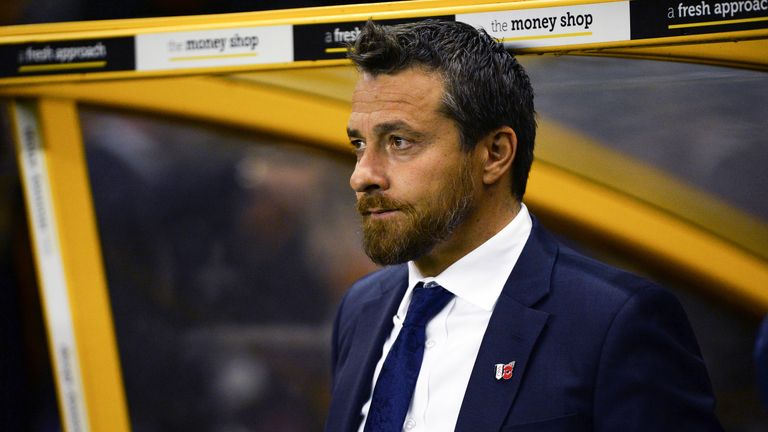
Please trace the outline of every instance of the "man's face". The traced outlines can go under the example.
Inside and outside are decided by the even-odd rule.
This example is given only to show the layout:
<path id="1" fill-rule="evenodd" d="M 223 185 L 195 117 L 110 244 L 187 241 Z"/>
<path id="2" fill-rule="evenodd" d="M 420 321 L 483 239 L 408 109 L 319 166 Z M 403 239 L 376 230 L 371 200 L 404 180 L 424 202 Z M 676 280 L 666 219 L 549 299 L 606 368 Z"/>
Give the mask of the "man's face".
<path id="1" fill-rule="evenodd" d="M 471 212 L 474 205 L 475 184 L 471 154 L 461 151 L 459 132 L 454 122 L 439 112 L 443 90 L 443 82 L 439 75 L 416 69 L 409 69 L 393 75 L 372 76 L 363 74 L 354 91 L 348 129 L 350 141 L 357 150 L 357 163 L 349 183 L 355 191 L 362 220 L 364 249 L 376 264 L 389 265 L 418 259 L 432 251 L 436 246 L 450 241 L 451 234 L 460 226 Z"/>

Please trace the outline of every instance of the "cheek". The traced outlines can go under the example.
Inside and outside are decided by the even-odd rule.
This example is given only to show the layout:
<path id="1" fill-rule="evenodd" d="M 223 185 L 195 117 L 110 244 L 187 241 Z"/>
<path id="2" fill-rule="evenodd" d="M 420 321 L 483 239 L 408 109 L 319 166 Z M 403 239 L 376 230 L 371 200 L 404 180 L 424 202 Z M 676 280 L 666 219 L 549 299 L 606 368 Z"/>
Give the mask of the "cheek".
<path id="1" fill-rule="evenodd" d="M 434 172 L 419 172 L 419 175 L 415 176 L 404 181 L 400 198 L 417 206 L 422 205 L 430 206 L 437 201 L 447 192 L 446 188 L 450 181 L 449 173 L 432 171 Z"/>
<path id="2" fill-rule="evenodd" d="M 404 177 L 399 177 L 396 183 L 390 183 L 390 188 L 389 195 L 397 200 L 416 205 L 422 200 L 426 194 L 424 190 L 425 187 L 423 179 Z"/>
<path id="3" fill-rule="evenodd" d="M 426 199 L 435 200 L 441 194 L 446 192 L 446 188 L 453 184 L 459 176 L 463 165 L 467 162 L 461 154 L 457 154 L 453 149 L 447 150 L 440 149 L 440 151 L 435 151 L 420 155 L 420 158 L 403 163 L 394 163 L 390 165 L 388 172 L 392 197 L 409 201 L 415 204 Z"/>

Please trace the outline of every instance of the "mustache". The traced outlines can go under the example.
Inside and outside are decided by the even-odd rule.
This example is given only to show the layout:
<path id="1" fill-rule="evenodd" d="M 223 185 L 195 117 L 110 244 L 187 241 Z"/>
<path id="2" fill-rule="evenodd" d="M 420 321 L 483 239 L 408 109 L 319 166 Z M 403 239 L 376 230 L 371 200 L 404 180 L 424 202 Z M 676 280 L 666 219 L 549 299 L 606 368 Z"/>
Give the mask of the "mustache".
<path id="1" fill-rule="evenodd" d="M 377 194 L 373 195 L 364 195 L 357 200 L 356 207 L 357 212 L 361 215 L 365 215 L 369 213 L 371 209 L 398 210 L 409 210 L 413 207 L 407 203 L 382 195 Z"/>

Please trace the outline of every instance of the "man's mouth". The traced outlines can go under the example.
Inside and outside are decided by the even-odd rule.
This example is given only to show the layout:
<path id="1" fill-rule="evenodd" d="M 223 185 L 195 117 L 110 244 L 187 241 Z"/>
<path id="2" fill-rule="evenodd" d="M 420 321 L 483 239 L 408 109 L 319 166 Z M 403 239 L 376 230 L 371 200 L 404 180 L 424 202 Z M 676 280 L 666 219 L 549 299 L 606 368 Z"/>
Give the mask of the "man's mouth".
<path id="1" fill-rule="evenodd" d="M 384 217 L 388 215 L 393 214 L 399 210 L 392 208 L 393 209 L 387 208 L 370 208 L 360 213 L 364 216 L 377 217 Z"/>

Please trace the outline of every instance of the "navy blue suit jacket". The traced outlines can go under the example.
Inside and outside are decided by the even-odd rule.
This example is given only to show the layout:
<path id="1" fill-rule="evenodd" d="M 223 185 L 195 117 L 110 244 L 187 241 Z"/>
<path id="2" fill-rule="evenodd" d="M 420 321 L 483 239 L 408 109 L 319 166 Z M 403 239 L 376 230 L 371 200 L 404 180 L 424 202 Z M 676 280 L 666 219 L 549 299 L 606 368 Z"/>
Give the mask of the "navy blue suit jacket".
<path id="1" fill-rule="evenodd" d="M 714 412 L 714 399 L 706 369 L 685 313 L 672 295 L 648 281 L 590 259 L 562 246 L 534 221 L 533 231 L 497 302 L 486 331 L 461 406 L 455 431 L 477 432 L 494 431 L 722 431 Z M 359 428 L 361 407 L 370 395 L 373 371 L 392 328 L 392 319 L 407 286 L 407 265 L 386 268 L 365 277 L 351 287 L 339 307 L 333 334 L 333 393 L 326 426 L 327 432 L 353 432 Z M 516 362 L 511 380 L 496 380 L 494 364 Z"/>

